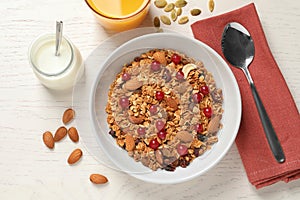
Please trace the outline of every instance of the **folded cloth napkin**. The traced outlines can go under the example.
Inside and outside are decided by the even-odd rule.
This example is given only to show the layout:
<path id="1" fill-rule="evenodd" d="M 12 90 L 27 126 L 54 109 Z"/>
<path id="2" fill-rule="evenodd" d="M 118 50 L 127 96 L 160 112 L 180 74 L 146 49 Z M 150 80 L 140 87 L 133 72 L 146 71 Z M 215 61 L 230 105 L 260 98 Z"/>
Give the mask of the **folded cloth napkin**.
<path id="1" fill-rule="evenodd" d="M 236 140 L 236 144 L 249 180 L 257 189 L 281 181 L 288 182 L 295 179 L 300 178 L 300 115 L 285 81 L 273 57 L 266 40 L 256 9 L 254 4 L 252 3 L 239 9 L 214 17 L 198 21 L 191 25 L 192 30 L 195 38 L 207 44 L 220 54 L 224 58 L 221 48 L 221 41 L 223 29 L 227 23 L 235 21 L 240 23 L 247 28 L 253 38 L 255 49 L 255 54 L 254 59 L 249 69 L 260 96 L 283 148 L 287 160 L 281 164 L 277 163 L 269 147 L 255 104 L 248 82 L 242 71 L 232 66 L 227 62 L 236 77 L 242 97 L 242 119 Z"/>

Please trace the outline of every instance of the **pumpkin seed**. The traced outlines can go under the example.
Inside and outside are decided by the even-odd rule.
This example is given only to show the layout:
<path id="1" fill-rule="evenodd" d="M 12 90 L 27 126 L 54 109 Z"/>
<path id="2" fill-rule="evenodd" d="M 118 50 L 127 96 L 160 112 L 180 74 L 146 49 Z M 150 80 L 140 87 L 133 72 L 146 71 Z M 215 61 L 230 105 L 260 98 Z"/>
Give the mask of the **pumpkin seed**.
<path id="1" fill-rule="evenodd" d="M 209 0 L 209 4 L 208 4 L 210 12 L 213 12 L 214 8 L 215 5 L 214 0 Z"/>
<path id="2" fill-rule="evenodd" d="M 164 9 L 165 12 L 169 12 L 173 10 L 175 6 L 175 4 L 173 3 L 169 3 L 169 5 L 168 3 Z"/>
<path id="3" fill-rule="evenodd" d="M 187 5 L 187 1 L 183 0 L 178 0 L 175 2 L 175 6 L 178 8 L 181 8 Z"/>
<path id="4" fill-rule="evenodd" d="M 153 22 L 155 27 L 160 27 L 160 21 L 158 17 L 156 15 L 154 18 L 154 22 Z"/>
<path id="5" fill-rule="evenodd" d="M 182 14 L 182 8 L 178 8 L 176 13 L 178 17 L 179 16 Z"/>
<path id="6" fill-rule="evenodd" d="M 155 6 L 159 8 L 163 8 L 167 5 L 167 1 L 165 0 L 155 0 L 154 2 Z"/>
<path id="7" fill-rule="evenodd" d="M 160 16 L 160 20 L 163 21 L 161 22 L 167 25 L 171 25 L 171 21 L 169 17 L 165 15 L 161 15 L 163 16 Z"/>
<path id="8" fill-rule="evenodd" d="M 177 19 L 177 13 L 175 9 L 173 9 L 171 13 L 171 18 L 173 22 L 174 20 L 174 23 Z"/>
<path id="9" fill-rule="evenodd" d="M 190 12 L 192 16 L 196 16 L 200 14 L 201 14 L 201 10 L 199 9 L 192 9 Z"/>
<path id="10" fill-rule="evenodd" d="M 189 20 L 188 16 L 184 16 L 182 17 L 178 20 L 179 25 L 180 24 L 186 24 Z"/>

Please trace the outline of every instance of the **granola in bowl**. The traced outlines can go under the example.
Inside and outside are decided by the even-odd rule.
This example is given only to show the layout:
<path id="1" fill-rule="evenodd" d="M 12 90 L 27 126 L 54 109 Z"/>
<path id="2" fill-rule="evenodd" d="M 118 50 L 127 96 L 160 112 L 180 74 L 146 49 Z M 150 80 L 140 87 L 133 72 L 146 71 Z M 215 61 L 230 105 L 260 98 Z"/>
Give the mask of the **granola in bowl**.
<path id="1" fill-rule="evenodd" d="M 195 159 L 211 148 L 214 143 L 218 142 L 218 132 L 222 127 L 221 120 L 223 111 L 222 104 L 223 101 L 222 90 L 216 87 L 215 81 L 212 75 L 205 67 L 201 61 L 197 61 L 177 51 L 169 49 L 153 49 L 141 54 L 130 62 L 124 65 L 121 71 L 116 77 L 110 87 L 108 95 L 108 102 L 106 107 L 107 121 L 110 129 L 109 133 L 116 141 L 117 145 L 127 151 L 129 156 L 153 170 L 162 169 L 169 171 L 173 171 L 179 166 L 185 168 Z"/>

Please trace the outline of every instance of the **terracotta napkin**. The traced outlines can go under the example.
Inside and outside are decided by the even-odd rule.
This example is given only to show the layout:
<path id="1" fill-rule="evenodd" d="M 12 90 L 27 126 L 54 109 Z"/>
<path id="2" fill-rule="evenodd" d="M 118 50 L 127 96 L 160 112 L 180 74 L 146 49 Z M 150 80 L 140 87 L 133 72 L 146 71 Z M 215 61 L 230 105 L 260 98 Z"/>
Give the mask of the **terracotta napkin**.
<path id="1" fill-rule="evenodd" d="M 227 62 L 236 77 L 240 90 L 242 98 L 242 119 L 238 135 L 236 139 L 236 143 L 249 180 L 257 189 L 281 181 L 288 182 L 295 179 L 300 178 L 300 115 L 285 81 L 273 57 L 266 40 L 256 9 L 253 3 L 236 10 L 217 16 L 196 22 L 191 26 L 195 38 L 207 44 L 220 54 L 224 58 L 221 49 L 221 39 L 223 30 L 226 24 L 233 21 L 238 22 L 245 26 L 252 36 L 255 44 L 255 57 L 249 69 L 260 96 L 283 148 L 287 160 L 282 164 L 277 163 L 273 156 L 267 142 L 252 95 L 248 82 L 242 71 L 232 66 Z"/>

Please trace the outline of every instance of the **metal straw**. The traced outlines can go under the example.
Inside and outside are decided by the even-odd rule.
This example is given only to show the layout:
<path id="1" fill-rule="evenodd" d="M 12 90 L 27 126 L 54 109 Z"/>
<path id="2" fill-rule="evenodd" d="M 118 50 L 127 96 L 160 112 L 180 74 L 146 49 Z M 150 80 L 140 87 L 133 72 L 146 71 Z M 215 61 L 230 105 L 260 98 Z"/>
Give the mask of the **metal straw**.
<path id="1" fill-rule="evenodd" d="M 62 21 L 56 21 L 56 47 L 55 56 L 59 56 L 60 54 L 60 47 L 62 39 L 62 35 L 63 23 Z"/>

